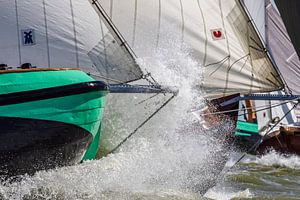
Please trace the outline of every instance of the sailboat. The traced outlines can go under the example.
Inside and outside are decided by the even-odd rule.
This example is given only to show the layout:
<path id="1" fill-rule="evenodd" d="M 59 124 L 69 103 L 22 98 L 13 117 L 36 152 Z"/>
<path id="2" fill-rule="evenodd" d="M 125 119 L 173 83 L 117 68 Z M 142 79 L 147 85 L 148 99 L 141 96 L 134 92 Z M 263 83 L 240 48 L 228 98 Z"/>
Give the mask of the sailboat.
<path id="1" fill-rule="evenodd" d="M 7 176 L 12 176 L 24 174 L 32 174 L 39 170 L 45 170 L 62 166 L 70 165 L 95 158 L 98 150 L 101 133 L 101 122 L 105 105 L 105 98 L 108 93 L 151 93 L 170 92 L 158 85 L 131 85 L 127 83 L 144 78 L 144 74 L 137 63 L 133 52 L 99 4 L 93 1 L 53 0 L 36 1 L 32 0 L 0 1 L 0 24 L 1 28 L 0 39 L 1 52 L 0 57 L 0 116 L 1 120 L 0 125 L 0 175 Z"/>
<path id="2" fill-rule="evenodd" d="M 169 0 L 129 1 L 125 3 L 120 0 L 101 1 L 104 8 L 124 36 L 139 56 L 144 56 L 144 52 L 139 50 L 137 46 L 147 40 L 147 52 L 161 48 L 162 42 L 176 36 L 175 42 L 179 42 L 189 50 L 189 55 L 198 62 L 202 75 L 199 79 L 197 87 L 203 91 L 203 95 L 209 104 L 206 108 L 192 109 L 193 113 L 199 115 L 205 119 L 204 126 L 209 129 L 220 120 L 219 115 L 228 115 L 235 124 L 231 132 L 225 134 L 239 143 L 247 150 L 251 149 L 253 153 L 265 151 L 270 147 L 274 147 L 271 141 L 277 140 L 276 134 L 285 119 L 287 124 L 291 124 L 290 117 L 294 122 L 295 116 L 291 114 L 295 106 L 287 104 L 299 98 L 296 94 L 286 93 L 289 83 L 288 76 L 284 76 L 281 65 L 276 59 L 275 50 L 271 50 L 266 39 L 265 28 L 265 5 L 265 1 L 241 0 L 195 0 L 191 1 L 183 0 Z M 278 110 L 273 108 L 275 104 L 286 105 L 285 110 L 281 110 L 277 115 L 271 114 Z M 276 103 L 273 101 L 281 101 Z"/>
<path id="3" fill-rule="evenodd" d="M 285 90 L 280 92 L 276 92 L 264 94 L 266 98 L 250 101 L 248 99 L 248 104 L 252 103 L 246 117 L 245 110 L 239 112 L 239 116 L 236 135 L 241 145 L 247 144 L 251 146 L 256 143 L 253 153 L 264 153 L 270 150 L 275 150 L 282 153 L 289 153 L 300 154 L 300 150 L 298 134 L 300 126 L 297 120 L 298 100 L 299 88 L 297 83 L 299 78 L 298 70 L 300 63 L 298 56 L 283 22 L 280 14 L 274 1 L 264 0 L 256 2 L 256 4 L 252 1 L 244 0 L 245 6 L 253 20 L 267 46 L 266 46 L 278 68 L 285 82 Z M 240 101 L 240 110 L 242 109 L 241 105 L 245 106 L 246 101 Z"/>

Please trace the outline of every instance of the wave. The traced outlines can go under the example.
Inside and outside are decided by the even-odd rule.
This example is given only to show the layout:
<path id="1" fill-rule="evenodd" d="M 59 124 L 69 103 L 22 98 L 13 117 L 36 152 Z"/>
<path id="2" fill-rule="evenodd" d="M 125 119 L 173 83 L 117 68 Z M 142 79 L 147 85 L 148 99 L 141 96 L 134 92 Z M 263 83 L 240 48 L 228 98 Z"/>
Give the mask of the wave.
<path id="1" fill-rule="evenodd" d="M 244 163 L 250 164 L 253 163 L 261 165 L 270 166 L 276 166 L 289 168 L 294 169 L 300 170 L 300 157 L 296 155 L 290 154 L 281 154 L 274 151 L 270 151 L 270 152 L 266 154 L 259 157 L 250 157 L 243 160 L 243 164 Z"/>

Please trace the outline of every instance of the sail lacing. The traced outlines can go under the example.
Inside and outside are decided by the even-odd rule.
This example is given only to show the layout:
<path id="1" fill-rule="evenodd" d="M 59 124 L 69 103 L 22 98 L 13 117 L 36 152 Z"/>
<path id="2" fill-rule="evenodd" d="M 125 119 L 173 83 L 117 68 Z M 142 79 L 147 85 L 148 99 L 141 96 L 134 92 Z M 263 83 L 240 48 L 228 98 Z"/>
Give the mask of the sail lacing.
<path id="1" fill-rule="evenodd" d="M 234 112 L 241 111 L 248 111 L 242 114 L 236 115 L 233 116 L 243 116 L 245 114 L 249 114 L 259 112 L 266 110 L 268 110 L 272 108 L 278 107 L 285 104 L 294 102 L 296 100 L 288 100 L 290 101 L 285 101 L 280 103 L 276 103 L 268 105 L 260 106 L 247 107 L 240 109 L 235 109 L 223 111 L 207 113 L 199 114 L 199 116 L 203 116 L 216 115 L 224 114 Z M 252 111 L 248 112 L 249 109 L 257 109 Z M 193 110 L 189 112 L 196 112 L 199 110 Z M 263 109 L 258 109 L 258 108 L 262 108 Z"/>
<path id="2" fill-rule="evenodd" d="M 45 34 L 46 38 L 47 58 L 48 67 L 49 69 L 51 65 L 50 64 L 50 55 L 49 44 L 48 29 L 47 14 L 46 8 L 46 4 L 45 0 L 43 0 L 43 12 L 44 16 L 45 30 Z"/>

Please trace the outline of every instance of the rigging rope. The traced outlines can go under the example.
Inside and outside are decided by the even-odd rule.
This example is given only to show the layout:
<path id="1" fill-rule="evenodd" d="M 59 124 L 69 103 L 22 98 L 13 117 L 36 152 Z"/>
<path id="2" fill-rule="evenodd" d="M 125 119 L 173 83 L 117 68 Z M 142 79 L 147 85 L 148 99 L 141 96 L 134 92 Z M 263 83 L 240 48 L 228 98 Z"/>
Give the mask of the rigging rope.
<path id="1" fill-rule="evenodd" d="M 155 86 L 159 86 L 161 85 L 157 83 L 159 82 L 155 81 L 155 80 L 150 73 L 148 73 L 144 75 L 140 78 L 145 80 L 151 85 Z M 115 79 L 106 77 L 102 75 L 98 74 L 88 73 L 90 75 L 96 77 L 101 78 L 107 81 L 112 81 L 119 84 L 127 84 L 127 82 L 122 81 Z M 153 82 L 147 78 L 150 77 L 153 81 Z M 133 80 L 129 82 L 137 81 L 137 80 Z M 139 80 L 141 79 L 137 79 Z"/>
<path id="2" fill-rule="evenodd" d="M 285 104 L 295 101 L 293 100 L 288 100 L 290 101 L 286 101 L 278 104 L 270 104 L 272 105 L 265 107 L 267 106 L 258 106 L 248 107 L 241 109 L 235 109 L 223 111 L 208 113 L 204 113 L 199 115 L 201 116 L 214 115 L 224 114 L 232 112 L 241 111 L 245 111 L 249 109 L 256 108 L 262 108 L 264 109 L 253 110 L 255 111 L 244 113 L 236 116 L 241 116 L 245 114 L 248 114 L 258 112 L 269 109 L 280 106 L 284 104 Z M 189 112 L 195 112 L 199 110 L 193 110 Z"/>
<path id="3" fill-rule="evenodd" d="M 163 108 L 177 95 L 175 95 L 174 94 L 166 101 L 154 112 L 145 120 L 132 132 L 125 138 L 114 148 L 107 154 L 109 154 L 113 153 L 118 149 L 129 139 L 134 135 L 138 132 L 137 131 L 141 128 L 151 119 Z"/>
<path id="4" fill-rule="evenodd" d="M 157 96 L 162 93 L 158 93 L 156 94 L 155 94 L 151 96 L 150 97 L 145 99 L 141 101 L 136 104 L 137 105 L 141 104 Z"/>

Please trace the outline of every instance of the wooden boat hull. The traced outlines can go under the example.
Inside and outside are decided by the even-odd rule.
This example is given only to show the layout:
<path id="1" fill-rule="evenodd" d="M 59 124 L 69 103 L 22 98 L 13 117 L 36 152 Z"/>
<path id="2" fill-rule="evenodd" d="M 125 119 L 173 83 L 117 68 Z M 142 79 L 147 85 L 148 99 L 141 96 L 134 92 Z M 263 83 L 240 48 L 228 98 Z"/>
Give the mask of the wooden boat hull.
<path id="1" fill-rule="evenodd" d="M 216 99 L 210 102 L 211 106 L 202 112 L 208 115 L 204 117 L 206 127 L 211 128 L 216 125 L 220 125 L 225 116 L 229 117 L 233 123 L 235 128 L 233 129 L 231 133 L 223 133 L 222 136 L 225 140 L 227 145 L 232 145 L 238 150 L 254 154 L 263 154 L 271 150 L 274 150 L 281 153 L 292 154 L 296 154 L 300 155 L 300 126 L 281 127 L 280 130 L 274 131 L 260 143 L 260 141 L 263 137 L 259 133 L 258 124 L 254 121 L 255 122 L 237 121 L 238 109 L 238 102 L 230 104 L 224 107 L 220 106 L 224 102 L 229 101 L 239 95 L 233 95 L 225 98 Z M 213 114 L 215 112 L 224 112 L 224 114 L 214 115 L 209 115 L 209 112 Z M 257 148 L 253 150 L 253 147 L 258 144 L 259 144 Z M 218 138 L 222 137 L 219 134 Z"/>
<path id="2" fill-rule="evenodd" d="M 265 139 L 259 146 L 256 150 L 258 154 L 262 154 L 267 152 L 271 150 L 274 150 L 281 153 L 288 154 L 295 154 L 300 155 L 300 127 L 280 127 L 280 129 L 271 133 L 270 136 Z"/>
<path id="3" fill-rule="evenodd" d="M 96 155 L 98 148 L 100 136 L 100 129 L 101 123 L 107 91 L 107 87 L 105 83 L 95 81 L 85 73 L 78 70 L 40 70 L 24 71 L 20 70 L 16 72 L 0 73 L 0 145 L 0 175 L 9 176 L 20 175 L 26 173 L 32 174 L 38 170 L 42 170 L 79 163 L 83 159 L 93 159 Z"/>
<path id="4" fill-rule="evenodd" d="M 203 109 L 201 114 L 204 114 L 203 117 L 204 122 L 207 129 L 220 126 L 224 120 L 228 120 L 232 121 L 234 125 L 236 124 L 238 112 L 238 106 L 239 106 L 238 102 L 233 102 L 228 104 L 224 106 L 222 104 L 235 98 L 239 96 L 239 94 L 235 94 L 229 96 L 223 97 L 216 99 L 207 102 L 208 106 L 204 109 Z M 230 136 L 231 132 L 227 133 L 226 132 L 226 136 Z M 219 114 L 214 114 L 216 113 L 221 113 Z"/>

